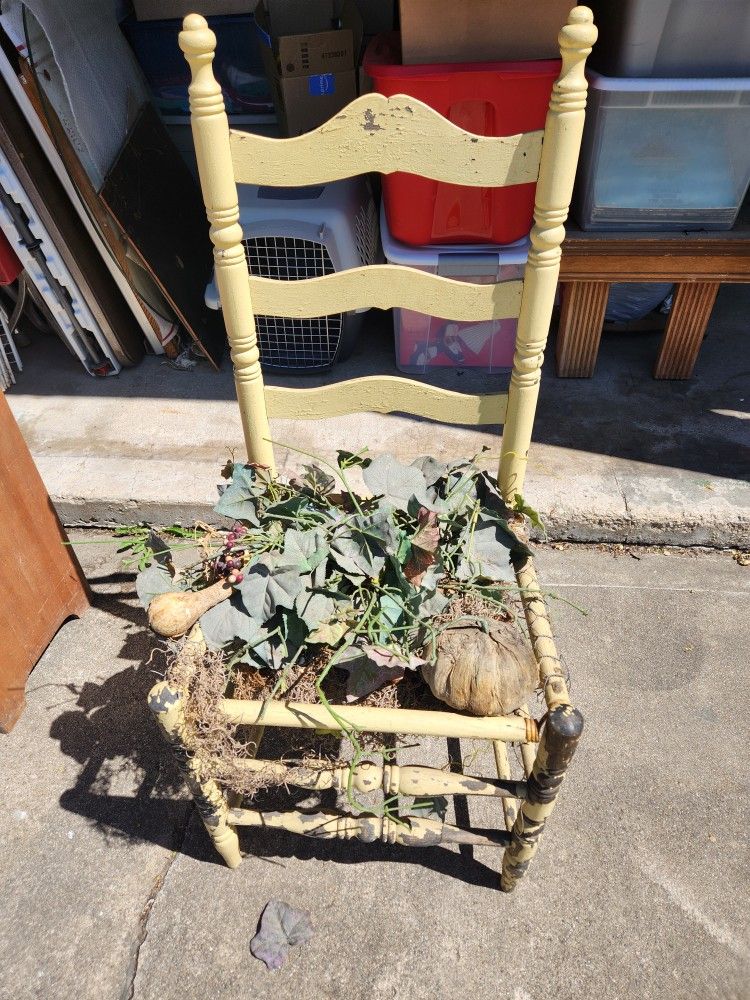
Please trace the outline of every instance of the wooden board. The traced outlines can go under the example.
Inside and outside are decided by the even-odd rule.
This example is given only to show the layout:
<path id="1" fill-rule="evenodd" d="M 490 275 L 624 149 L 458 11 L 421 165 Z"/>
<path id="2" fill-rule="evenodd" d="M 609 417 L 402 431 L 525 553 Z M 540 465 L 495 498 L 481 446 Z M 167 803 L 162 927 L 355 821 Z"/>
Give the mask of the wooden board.
<path id="1" fill-rule="evenodd" d="M 39 474 L 4 395 L 0 393 L 0 558 L 0 645 L 0 732 L 9 732 L 24 708 L 26 678 L 66 617 L 82 615 L 90 603 L 83 574 L 58 519 Z"/>
<path id="2" fill-rule="evenodd" d="M 60 182 L 56 177 L 5 81 L 0 78 L 0 149 L 18 178 L 38 215 L 119 363 L 126 366 L 136 364 L 144 355 L 143 335 L 131 311 L 104 264 L 90 236 L 81 225 L 80 220 Z"/>
<path id="3" fill-rule="evenodd" d="M 218 367 L 225 349 L 226 337 L 221 313 L 210 309 L 204 304 L 204 291 L 212 272 L 212 258 L 205 212 L 197 183 L 171 141 L 155 109 L 149 104 L 143 108 L 133 129 L 105 180 L 101 196 L 130 241 L 134 251 L 170 303 L 181 323 L 214 366 Z"/>

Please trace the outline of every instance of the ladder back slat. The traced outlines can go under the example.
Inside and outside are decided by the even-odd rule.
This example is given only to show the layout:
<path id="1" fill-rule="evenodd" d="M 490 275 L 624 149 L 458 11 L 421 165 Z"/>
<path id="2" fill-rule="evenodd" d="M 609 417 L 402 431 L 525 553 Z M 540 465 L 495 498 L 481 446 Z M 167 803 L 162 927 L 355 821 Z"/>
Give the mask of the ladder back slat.
<path id="1" fill-rule="evenodd" d="M 313 278 L 290 282 L 258 277 L 250 277 L 250 291 L 256 314 L 299 318 L 309 318 L 366 308 L 402 308 L 455 321 L 479 321 L 516 318 L 519 314 L 523 282 L 519 280 L 484 285 L 454 280 L 403 266 L 386 264 L 361 267 Z"/>
<path id="2" fill-rule="evenodd" d="M 439 422 L 466 425 L 498 425 L 504 422 L 507 403 L 507 394 L 463 394 L 406 378 L 388 375 L 362 377 L 320 387 L 307 388 L 302 392 L 294 388 L 266 385 L 266 403 L 269 418 L 289 418 L 316 419 L 360 412 L 394 413 L 401 412 L 419 415 Z"/>
<path id="3" fill-rule="evenodd" d="M 537 182 L 543 135 L 542 130 L 506 137 L 483 137 L 464 131 L 418 100 L 404 95 L 390 97 L 373 93 L 357 98 L 332 119 L 305 135 L 289 139 L 273 139 L 239 131 L 229 132 L 235 177 L 238 183 L 296 186 L 325 183 L 370 172 L 390 173 L 402 171 L 449 183 L 485 187 L 498 187 Z"/>

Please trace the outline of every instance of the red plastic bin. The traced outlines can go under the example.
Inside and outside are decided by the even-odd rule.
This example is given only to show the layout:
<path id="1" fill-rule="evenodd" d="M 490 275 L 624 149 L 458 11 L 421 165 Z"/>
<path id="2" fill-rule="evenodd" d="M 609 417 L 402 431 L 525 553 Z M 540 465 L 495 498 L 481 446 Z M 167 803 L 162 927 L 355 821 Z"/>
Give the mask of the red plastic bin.
<path id="1" fill-rule="evenodd" d="M 552 86 L 560 71 L 560 60 L 458 64 L 401 65 L 399 34 L 376 35 L 365 52 L 363 71 L 373 80 L 374 89 L 386 96 L 405 94 L 422 101 L 459 127 L 478 135 L 502 136 L 543 129 Z M 402 172 L 382 177 L 384 202 L 389 229 L 397 240 L 413 246 L 472 243 L 510 244 L 526 236 L 532 225 L 535 187 L 533 183 L 500 188 L 483 188 L 446 184 Z"/>
<path id="2" fill-rule="evenodd" d="M 4 286 L 13 283 L 19 276 L 23 267 L 11 245 L 5 235 L 0 229 L 0 285 Z"/>

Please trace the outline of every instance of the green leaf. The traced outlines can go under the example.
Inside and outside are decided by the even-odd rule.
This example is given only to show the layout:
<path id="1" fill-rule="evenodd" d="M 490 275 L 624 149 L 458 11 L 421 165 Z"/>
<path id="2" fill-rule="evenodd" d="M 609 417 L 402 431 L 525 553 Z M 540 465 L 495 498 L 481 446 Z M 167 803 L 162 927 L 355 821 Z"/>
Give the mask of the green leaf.
<path id="1" fill-rule="evenodd" d="M 356 466 L 366 468 L 371 464 L 372 459 L 360 453 L 354 453 L 344 450 L 337 450 L 337 463 L 340 469 L 344 470 Z"/>
<path id="2" fill-rule="evenodd" d="M 363 698 L 387 684 L 403 677 L 405 670 L 403 666 L 390 666 L 379 665 L 367 657 L 364 653 L 360 653 L 357 657 L 336 665 L 348 672 L 345 700 L 351 702 Z"/>
<path id="3" fill-rule="evenodd" d="M 383 497 L 399 510 L 407 512 L 410 499 L 415 496 L 422 505 L 429 506 L 429 499 L 427 495 L 425 478 L 419 467 L 402 465 L 392 455 L 379 455 L 363 473 L 364 481 L 373 494 Z"/>
<path id="4" fill-rule="evenodd" d="M 392 537 L 395 542 L 396 535 L 394 527 L 392 534 L 386 525 L 387 517 L 383 518 L 383 511 L 375 514 L 352 518 L 349 523 L 337 528 L 331 543 L 331 556 L 344 572 L 354 577 L 378 577 L 385 564 L 384 549 Z"/>
<path id="5" fill-rule="evenodd" d="M 285 609 L 281 611 L 282 627 L 282 632 L 287 649 L 287 654 L 292 657 L 298 649 L 304 644 L 308 634 L 308 628 L 306 624 L 295 610 L 287 610 Z"/>
<path id="6" fill-rule="evenodd" d="M 261 639 L 267 634 L 258 621 L 249 615 L 238 596 L 235 592 L 231 597 L 212 608 L 202 615 L 199 622 L 207 646 L 212 649 L 219 649 L 234 641 L 249 643 Z"/>
<path id="7" fill-rule="evenodd" d="M 218 513 L 236 521 L 246 522 L 255 526 L 259 525 L 255 500 L 256 492 L 242 483 L 234 481 L 221 491 L 220 498 L 214 509 Z"/>
<path id="8" fill-rule="evenodd" d="M 284 541 L 284 561 L 288 564 L 298 567 L 300 572 L 304 574 L 311 573 L 326 559 L 330 550 L 326 538 L 325 532 L 319 528 L 303 531 L 291 528 L 285 532 Z"/>
<path id="9" fill-rule="evenodd" d="M 351 627 L 351 622 L 344 619 L 342 620 L 334 620 L 320 623 L 310 634 L 307 641 L 317 644 L 325 644 L 334 647 L 339 643 L 347 633 Z"/>
<path id="10" fill-rule="evenodd" d="M 531 521 L 532 525 L 539 529 L 546 538 L 547 532 L 545 526 L 536 510 L 528 505 L 521 494 L 516 493 L 514 496 L 514 510 L 526 516 Z"/>
<path id="11" fill-rule="evenodd" d="M 295 609 L 300 617 L 311 630 L 316 628 L 320 623 L 326 621 L 333 615 L 337 605 L 336 601 L 324 593 L 307 590 L 303 590 L 297 597 L 295 601 Z"/>
<path id="12" fill-rule="evenodd" d="M 278 554 L 264 553 L 246 573 L 242 582 L 238 586 L 244 605 L 250 615 L 261 621 L 268 621 L 279 607 L 293 608 L 296 598 L 305 589 L 310 577 L 301 575 L 297 567 L 286 565 Z"/>
<path id="13" fill-rule="evenodd" d="M 468 525 L 462 537 L 464 549 L 456 574 L 458 579 L 464 580 L 479 576 L 492 580 L 515 582 L 515 575 L 510 560 L 511 552 L 530 554 L 530 550 L 512 531 L 503 519 L 489 512 L 483 513 L 478 516 L 473 532 Z"/>
<path id="14" fill-rule="evenodd" d="M 446 464 L 437 460 L 430 456 L 419 456 L 410 464 L 422 472 L 425 482 L 428 487 L 434 486 L 440 479 L 446 475 L 448 466 Z"/>
<path id="15" fill-rule="evenodd" d="M 136 582 L 136 591 L 140 602 L 145 609 L 157 595 L 173 592 L 178 589 L 171 574 L 166 566 L 160 563 L 154 562 L 137 574 Z"/>
<path id="16" fill-rule="evenodd" d="M 315 464 L 307 464 L 303 466 L 304 470 L 304 474 L 300 478 L 300 482 L 309 488 L 314 492 L 324 496 L 332 492 L 336 485 L 336 481 L 334 477 Z"/>
<path id="17" fill-rule="evenodd" d="M 379 603 L 380 619 L 380 627 L 379 640 L 382 644 L 387 641 L 391 634 L 394 626 L 398 624 L 404 613 L 403 605 L 390 594 L 386 593 L 381 596 Z"/>

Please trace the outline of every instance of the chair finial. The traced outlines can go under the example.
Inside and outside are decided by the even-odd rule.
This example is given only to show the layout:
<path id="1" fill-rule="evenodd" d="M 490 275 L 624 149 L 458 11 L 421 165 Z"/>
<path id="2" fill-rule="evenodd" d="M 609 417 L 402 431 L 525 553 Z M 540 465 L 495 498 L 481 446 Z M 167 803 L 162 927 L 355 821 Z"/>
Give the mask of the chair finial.
<path id="1" fill-rule="evenodd" d="M 182 30 L 179 34 L 179 46 L 188 57 L 214 52 L 216 45 L 216 37 L 209 27 L 205 18 L 197 13 L 187 14 L 183 21 Z"/>

